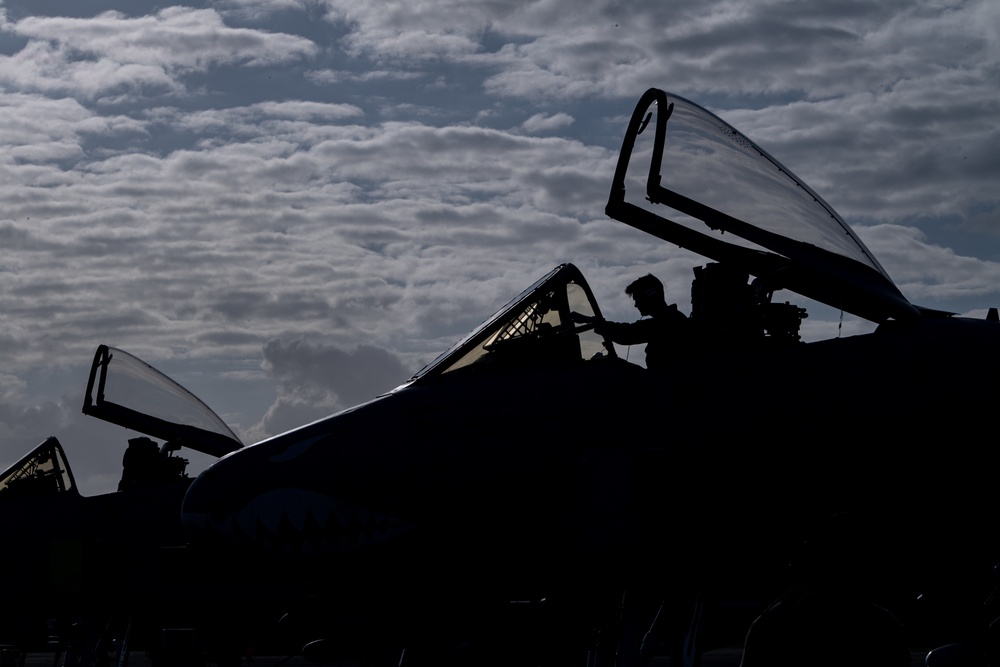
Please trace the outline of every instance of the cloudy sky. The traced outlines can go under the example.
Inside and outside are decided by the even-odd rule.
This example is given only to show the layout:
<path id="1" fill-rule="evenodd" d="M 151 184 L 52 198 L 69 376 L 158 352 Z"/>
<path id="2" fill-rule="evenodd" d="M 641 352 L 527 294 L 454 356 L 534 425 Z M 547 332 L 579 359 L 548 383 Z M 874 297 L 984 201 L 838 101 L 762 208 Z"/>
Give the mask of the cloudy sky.
<path id="1" fill-rule="evenodd" d="M 627 117 L 650 86 L 676 92 L 713 110 L 790 167 L 852 224 L 908 298 L 917 304 L 980 315 L 1000 298 L 1000 4 L 988 0 L 864 1 L 482 0 L 228 0 L 176 6 L 145 1 L 0 0 L 0 469 L 51 434 L 61 438 L 85 494 L 113 489 L 128 432 L 80 415 L 89 362 L 101 342 L 127 349 L 182 382 L 251 442 L 359 402 L 400 383 L 533 280 L 564 260 L 582 267 L 609 318 L 630 319 L 635 315 L 621 288 L 634 277 L 654 271 L 686 312 L 694 257 L 605 218 L 603 211 Z M 806 322 L 812 339 L 838 335 L 837 315 L 817 313 Z M 866 322 L 846 320 L 843 334 L 871 330 Z"/>

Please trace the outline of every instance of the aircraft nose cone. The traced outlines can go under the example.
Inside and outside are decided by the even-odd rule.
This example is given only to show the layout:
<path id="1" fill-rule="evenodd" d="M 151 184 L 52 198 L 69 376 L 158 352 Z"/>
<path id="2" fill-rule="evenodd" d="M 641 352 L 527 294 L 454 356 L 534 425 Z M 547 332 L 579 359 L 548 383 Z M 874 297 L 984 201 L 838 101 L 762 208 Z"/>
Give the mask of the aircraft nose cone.
<path id="1" fill-rule="evenodd" d="M 182 502 L 182 521 L 194 540 L 206 540 L 216 538 L 229 538 L 231 531 L 228 527 L 233 517 L 252 492 L 252 481 L 250 476 L 253 466 L 228 464 L 229 458 L 217 462 L 199 475 L 191 484 Z M 239 471 L 248 473 L 240 479 Z"/>
<path id="2" fill-rule="evenodd" d="M 323 462 L 319 454 L 303 455 L 314 443 L 275 447 L 262 443 L 230 455 L 207 469 L 192 483 L 182 504 L 182 519 L 195 543 L 222 543 L 284 555 L 328 555 L 356 551 L 393 538 L 411 528 L 405 521 L 338 496 L 329 465 Z"/>

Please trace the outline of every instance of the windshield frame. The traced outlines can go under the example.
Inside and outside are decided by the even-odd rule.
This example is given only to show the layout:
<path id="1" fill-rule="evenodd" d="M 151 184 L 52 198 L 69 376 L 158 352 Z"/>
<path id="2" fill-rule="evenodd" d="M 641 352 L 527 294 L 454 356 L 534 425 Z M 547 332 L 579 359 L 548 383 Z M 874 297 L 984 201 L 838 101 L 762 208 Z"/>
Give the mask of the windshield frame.
<path id="1" fill-rule="evenodd" d="M 572 264 L 567 263 L 558 266 L 531 285 L 429 364 L 415 374 L 407 384 L 440 376 L 460 368 L 473 367 L 474 363 L 460 363 L 478 348 L 486 349 L 504 329 L 516 326 L 513 322 L 540 300 L 537 295 L 573 284 L 580 288 L 593 314 L 591 321 L 583 324 L 577 332 L 591 330 L 594 323 L 604 320 L 592 291 L 579 269 Z M 618 358 L 610 339 L 601 336 L 605 358 Z"/>
<path id="2" fill-rule="evenodd" d="M 79 497 L 79 492 L 68 460 L 61 444 L 56 437 L 50 436 L 0 474 L 0 500 L 12 498 L 47 496 L 55 494 L 69 494 Z"/>

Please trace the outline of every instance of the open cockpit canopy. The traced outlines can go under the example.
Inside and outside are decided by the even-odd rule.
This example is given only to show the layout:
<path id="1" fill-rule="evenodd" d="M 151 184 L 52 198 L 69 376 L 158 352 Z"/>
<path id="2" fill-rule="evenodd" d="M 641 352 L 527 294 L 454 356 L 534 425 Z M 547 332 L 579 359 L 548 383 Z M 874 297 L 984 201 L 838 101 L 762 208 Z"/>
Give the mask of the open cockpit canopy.
<path id="1" fill-rule="evenodd" d="M 563 264 L 537 281 L 414 376 L 413 380 L 438 376 L 471 366 L 479 368 L 561 364 L 597 360 L 616 356 L 612 343 L 593 331 L 594 323 L 602 317 L 589 286 L 578 269 L 573 264 Z"/>
<path id="2" fill-rule="evenodd" d="M 684 98 L 652 88 L 639 101 L 626 132 L 606 210 L 612 218 L 755 277 L 768 293 L 783 288 L 876 322 L 915 317 L 919 311 L 904 298 L 880 264 L 853 231 L 825 201 L 784 166 L 726 122 Z M 647 174 L 629 174 L 632 157 L 650 163 Z M 626 202 L 626 190 L 644 190 L 646 201 L 636 203 Z"/>
<path id="3" fill-rule="evenodd" d="M 174 381 L 145 362 L 122 350 L 101 345 L 96 353 L 89 377 L 83 412 L 109 422 L 210 455 L 219 457 L 242 447 L 242 443 L 221 418 L 199 399 Z"/>

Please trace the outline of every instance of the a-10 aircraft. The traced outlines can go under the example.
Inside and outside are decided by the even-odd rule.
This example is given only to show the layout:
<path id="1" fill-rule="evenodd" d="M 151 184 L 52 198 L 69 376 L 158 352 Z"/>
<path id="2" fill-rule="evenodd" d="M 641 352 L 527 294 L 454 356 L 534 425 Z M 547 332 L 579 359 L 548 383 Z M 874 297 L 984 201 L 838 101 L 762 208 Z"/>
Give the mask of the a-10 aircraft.
<path id="1" fill-rule="evenodd" d="M 173 582 L 191 580 L 186 567 L 173 556 L 188 539 L 178 510 L 191 481 L 185 471 L 189 461 L 177 454 L 183 447 L 217 457 L 243 446 L 235 434 L 203 402 L 133 355 L 101 345 L 95 355 L 88 383 L 84 412 L 146 435 L 130 438 L 124 452 L 121 477 L 116 491 L 87 497 L 80 493 L 64 448 L 56 438 L 50 436 L 0 475 L 0 593 L 0 647 L 7 650 L 55 652 L 55 664 L 71 666 L 106 663 L 113 646 L 127 649 L 129 637 L 132 646 L 156 650 L 161 644 L 160 630 L 197 620 L 189 611 L 197 606 Z M 126 404 L 143 406 L 139 413 Z"/>
<path id="2" fill-rule="evenodd" d="M 582 273 L 570 263 L 554 268 L 400 387 L 361 405 L 245 448 L 197 399 L 193 418 L 155 393 L 156 412 L 119 403 L 108 396 L 138 398 L 146 392 L 118 387 L 164 381 L 124 351 L 99 349 L 84 410 L 173 444 L 224 456 L 192 481 L 178 510 L 188 535 L 170 562 L 176 565 L 169 591 L 157 588 L 183 622 L 237 645 L 244 631 L 263 633 L 261 619 L 282 617 L 280 636 L 316 660 L 476 662 L 597 665 L 616 656 L 621 665 L 641 659 L 638 637 L 664 601 L 652 641 L 699 638 L 702 648 L 741 641 L 752 618 L 789 584 L 789 565 L 807 532 L 836 511 L 860 517 L 872 542 L 862 545 L 878 575 L 878 600 L 902 621 L 915 648 L 954 641 L 955 600 L 985 599 L 1000 545 L 993 523 L 995 466 L 984 430 L 1000 396 L 993 377 L 1000 361 L 1000 326 L 994 310 L 979 320 L 911 305 L 851 228 L 819 196 L 767 153 L 719 118 L 683 98 L 653 89 L 643 95 L 629 123 L 606 209 L 609 217 L 707 257 L 693 278 L 690 322 L 695 333 L 664 369 L 649 370 L 621 358 L 601 331 L 602 314 Z M 799 338 L 804 307 L 774 298 L 783 290 L 878 323 L 874 333 L 805 343 Z M 642 159 L 650 166 L 633 181 L 629 163 Z"/>

